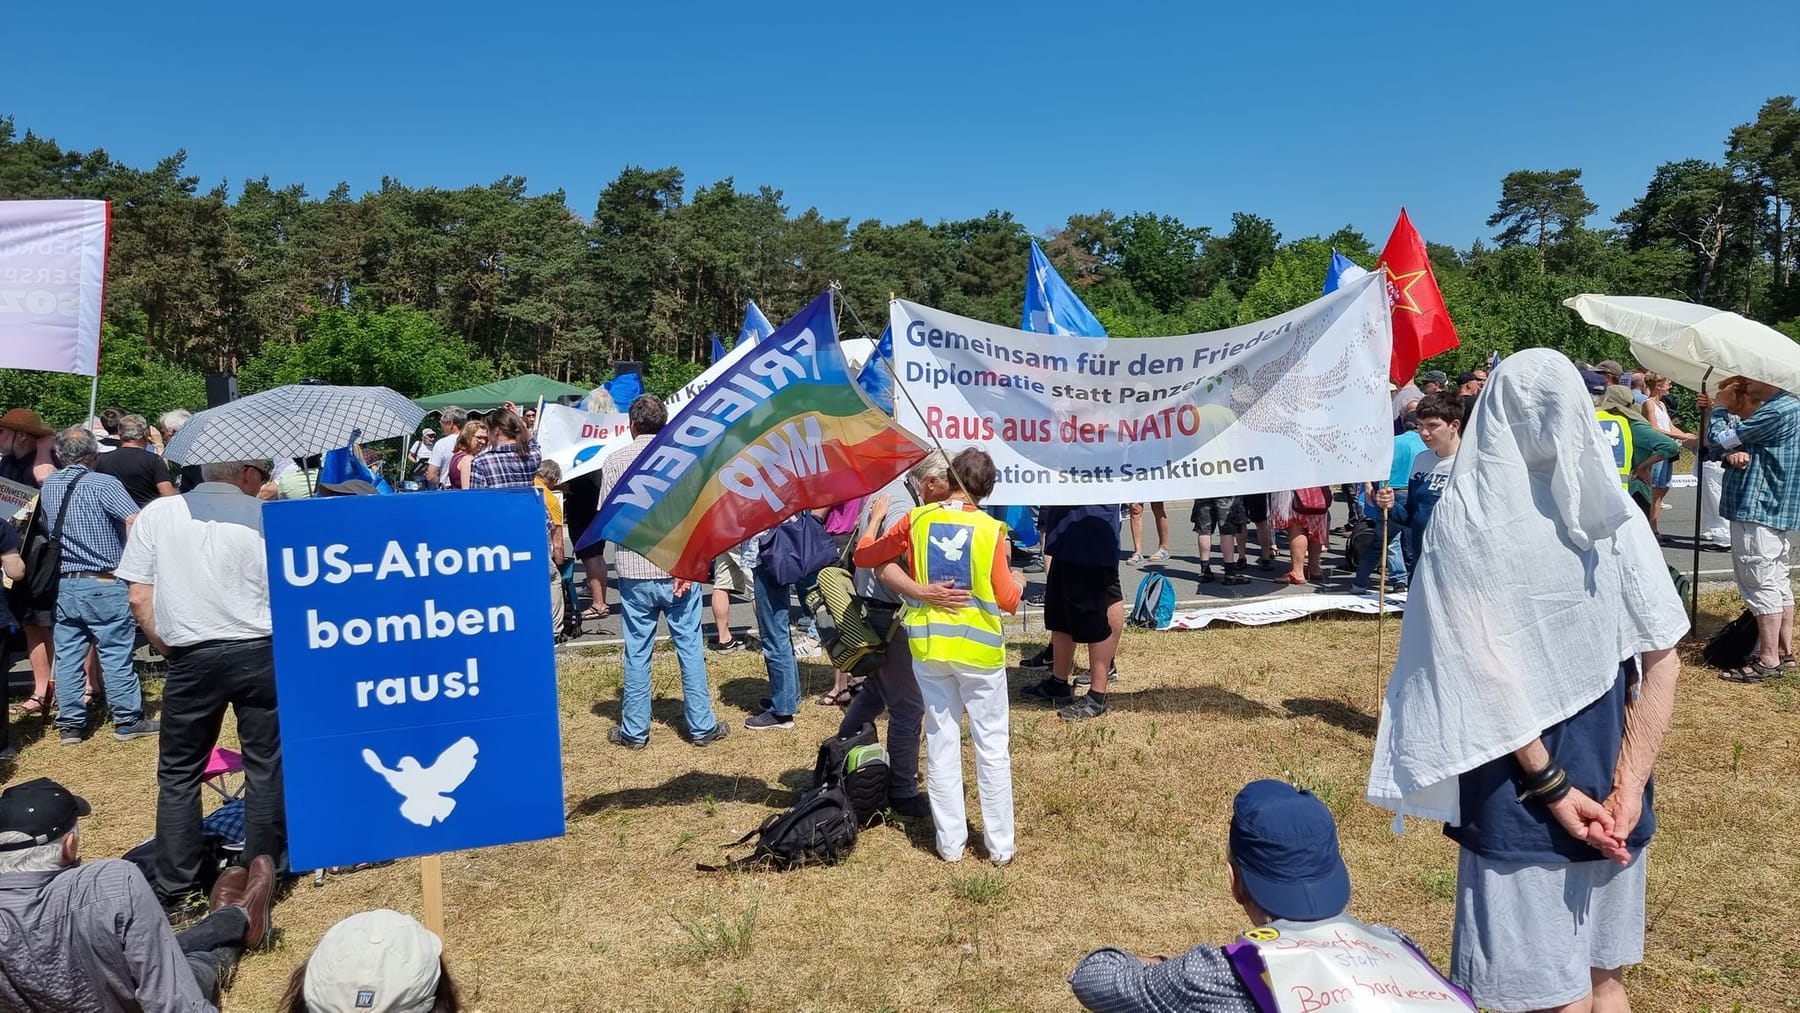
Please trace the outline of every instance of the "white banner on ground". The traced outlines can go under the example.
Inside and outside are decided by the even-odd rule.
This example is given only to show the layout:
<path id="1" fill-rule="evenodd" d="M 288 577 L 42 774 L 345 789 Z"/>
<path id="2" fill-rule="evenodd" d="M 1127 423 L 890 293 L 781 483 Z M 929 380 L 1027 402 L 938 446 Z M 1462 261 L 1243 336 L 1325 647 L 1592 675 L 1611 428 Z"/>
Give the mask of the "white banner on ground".
<path id="1" fill-rule="evenodd" d="M 1178 613 L 1174 616 L 1170 629 L 1201 629 L 1216 621 L 1249 626 L 1271 625 L 1323 612 L 1338 611 L 1374 615 L 1383 610 L 1374 595 L 1316 594 L 1304 596 L 1288 596 L 1216 608 L 1200 609 Z M 1387 595 L 1385 611 L 1391 614 L 1403 612 L 1406 599 L 1405 593 Z"/>
<path id="2" fill-rule="evenodd" d="M 541 407 L 536 434 L 542 459 L 556 462 L 562 469 L 564 482 L 599 469 L 607 453 L 631 442 L 627 413 L 597 414 L 554 403 L 546 403 Z"/>
<path id="3" fill-rule="evenodd" d="M 0 367 L 94 375 L 98 369 L 103 288 L 109 215 L 107 202 L 87 200 L 0 201 L 0 335 Z"/>
<path id="4" fill-rule="evenodd" d="M 1388 384 L 1391 333 L 1383 275 L 1370 275 L 1289 313 L 1224 331 L 1176 337 L 1099 339 L 1021 332 L 897 299 L 890 305 L 898 379 L 905 395 L 896 398 L 897 418 L 905 428 L 937 440 L 952 453 L 974 445 L 992 454 L 999 476 L 990 504 L 1074 504 L 1156 501 L 1255 493 L 1378 479 L 1389 474 L 1393 436 Z"/>

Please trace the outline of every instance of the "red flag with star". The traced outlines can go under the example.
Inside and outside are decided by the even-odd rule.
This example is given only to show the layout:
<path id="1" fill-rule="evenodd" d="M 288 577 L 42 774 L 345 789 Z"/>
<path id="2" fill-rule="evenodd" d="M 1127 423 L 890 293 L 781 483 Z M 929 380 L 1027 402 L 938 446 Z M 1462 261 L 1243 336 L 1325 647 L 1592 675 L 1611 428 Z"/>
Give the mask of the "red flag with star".
<path id="1" fill-rule="evenodd" d="M 1385 273 L 1390 291 L 1393 340 L 1390 376 L 1394 383 L 1403 386 L 1411 382 L 1420 363 L 1426 359 L 1459 346 L 1459 340 L 1431 268 L 1424 242 L 1403 208 L 1380 258 L 1379 269 Z"/>

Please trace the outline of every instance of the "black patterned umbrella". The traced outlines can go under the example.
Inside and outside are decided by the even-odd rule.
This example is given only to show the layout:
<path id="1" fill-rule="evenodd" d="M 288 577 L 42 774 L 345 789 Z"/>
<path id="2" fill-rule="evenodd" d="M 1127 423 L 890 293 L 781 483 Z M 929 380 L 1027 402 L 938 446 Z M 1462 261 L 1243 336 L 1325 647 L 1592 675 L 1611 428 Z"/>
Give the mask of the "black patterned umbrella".
<path id="1" fill-rule="evenodd" d="M 275 459 L 305 457 L 348 446 L 353 440 L 372 441 L 411 434 L 423 419 L 425 411 L 394 390 L 384 387 L 356 387 L 298 384 L 268 390 L 194 415 L 166 445 L 166 458 L 188 465 L 268 458 Z"/>

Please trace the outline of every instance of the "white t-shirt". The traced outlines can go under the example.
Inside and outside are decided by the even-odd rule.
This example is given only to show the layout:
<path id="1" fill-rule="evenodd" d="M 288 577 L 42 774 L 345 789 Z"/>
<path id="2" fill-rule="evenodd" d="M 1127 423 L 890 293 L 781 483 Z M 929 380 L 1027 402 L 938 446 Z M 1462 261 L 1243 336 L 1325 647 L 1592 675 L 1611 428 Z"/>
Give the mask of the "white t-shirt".
<path id="1" fill-rule="evenodd" d="M 154 586 L 154 613 L 158 633 L 165 643 L 179 648 L 213 640 L 248 640 L 272 635 L 261 501 L 226 483 L 206 482 L 185 495 L 155 499 L 138 514 L 115 574 L 122 580 Z"/>
<path id="2" fill-rule="evenodd" d="M 429 464 L 438 470 L 440 484 L 448 484 L 451 459 L 454 453 L 457 440 L 456 434 L 440 434 L 430 450 Z"/>

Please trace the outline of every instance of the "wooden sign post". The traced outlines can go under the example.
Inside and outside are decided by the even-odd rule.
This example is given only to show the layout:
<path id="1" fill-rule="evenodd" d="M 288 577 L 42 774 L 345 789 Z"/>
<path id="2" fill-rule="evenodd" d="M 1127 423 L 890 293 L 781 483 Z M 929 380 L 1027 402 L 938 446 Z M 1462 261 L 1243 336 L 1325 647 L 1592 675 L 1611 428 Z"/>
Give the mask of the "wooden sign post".
<path id="1" fill-rule="evenodd" d="M 441 855 L 434 854 L 422 856 L 420 868 L 423 903 L 423 924 L 442 941 L 444 937 L 444 911 Z"/>

